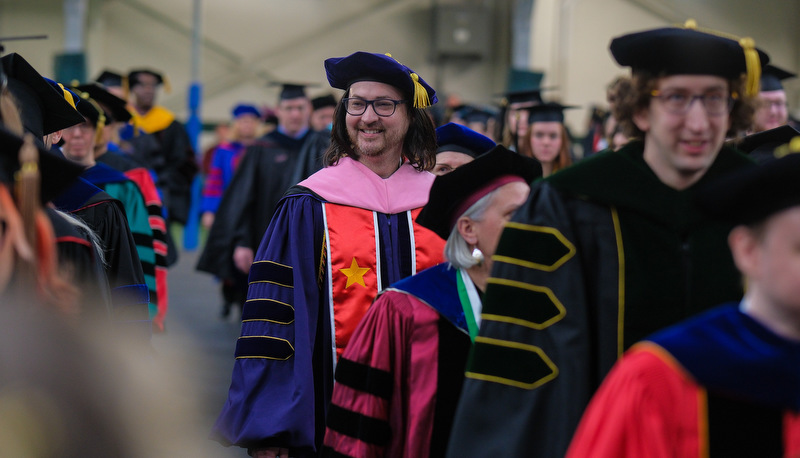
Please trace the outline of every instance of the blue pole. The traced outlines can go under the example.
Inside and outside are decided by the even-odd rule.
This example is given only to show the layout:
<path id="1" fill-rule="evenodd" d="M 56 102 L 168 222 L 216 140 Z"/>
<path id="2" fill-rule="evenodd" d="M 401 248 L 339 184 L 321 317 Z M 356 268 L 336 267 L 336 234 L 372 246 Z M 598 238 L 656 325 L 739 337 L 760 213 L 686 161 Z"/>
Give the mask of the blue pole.
<path id="1" fill-rule="evenodd" d="M 188 99 L 189 117 L 187 124 L 187 131 L 190 138 L 195 155 L 198 164 L 202 163 L 202 154 L 199 141 L 202 128 L 200 117 L 200 109 L 202 102 L 202 85 L 200 81 L 201 43 L 201 20 L 202 0 L 194 0 L 193 15 L 192 51 L 191 63 L 192 83 L 189 89 Z M 184 249 L 189 250 L 195 250 L 198 244 L 199 226 L 199 208 L 201 196 L 202 182 L 201 173 L 193 179 L 191 202 L 187 223 L 184 229 Z"/>
<path id="2" fill-rule="evenodd" d="M 202 84 L 195 80 L 191 85 L 189 91 L 189 108 L 190 114 L 186 128 L 196 155 L 197 162 L 202 163 L 202 155 L 199 148 L 200 147 L 199 140 L 202 129 L 202 124 L 199 116 L 202 94 Z M 198 174 L 193 180 L 191 192 L 192 194 L 191 203 L 187 223 L 184 229 L 184 248 L 187 250 L 193 250 L 197 248 L 199 235 L 199 207 L 201 198 L 202 184 L 201 174 Z"/>

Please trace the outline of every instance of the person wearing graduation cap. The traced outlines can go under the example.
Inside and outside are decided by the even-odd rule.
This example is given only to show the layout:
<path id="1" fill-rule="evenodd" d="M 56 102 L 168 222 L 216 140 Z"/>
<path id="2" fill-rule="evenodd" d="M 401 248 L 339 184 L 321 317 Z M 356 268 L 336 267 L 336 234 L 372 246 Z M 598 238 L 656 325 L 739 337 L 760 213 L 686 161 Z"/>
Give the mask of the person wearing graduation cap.
<path id="1" fill-rule="evenodd" d="M 103 191 L 79 177 L 69 187 L 57 195 L 47 196 L 59 210 L 81 219 L 103 241 L 105 273 L 110 288 L 111 318 L 118 328 L 150 340 L 150 322 L 147 318 L 147 305 L 149 297 L 141 266 L 121 204 Z M 3 73 L 8 83 L 9 92 L 16 102 L 11 104 L 18 119 L 19 128 L 34 135 L 34 140 L 48 148 L 60 138 L 61 131 L 85 120 L 75 107 L 79 97 L 55 82 L 57 90 L 18 54 L 12 53 L 2 57 Z M 85 285 L 80 278 L 95 280 L 97 284 L 85 289 L 85 294 L 95 295 L 98 304 L 105 295 L 103 279 L 95 279 L 91 272 L 85 272 L 87 264 L 74 255 L 92 245 L 91 235 L 47 206 L 45 210 L 56 232 L 59 254 L 66 260 L 70 260 L 75 271 L 75 282 Z M 69 177 L 69 167 L 55 171 Z M 58 182 L 50 177 L 45 180 L 46 187 Z M 4 115 L 3 123 L 10 126 L 11 116 Z M 3 107 L 8 109 L 9 101 L 3 93 Z M 93 255 L 93 249 L 88 249 L 89 257 Z M 89 263 L 94 266 L 99 257 Z"/>
<path id="2" fill-rule="evenodd" d="M 335 97 L 331 94 L 316 97 L 311 100 L 312 104 L 312 111 L 310 119 L 311 128 L 318 131 L 330 131 L 333 120 L 335 109 L 338 103 Z"/>
<path id="3" fill-rule="evenodd" d="M 776 66 L 770 64 L 765 67 L 762 72 L 760 89 L 756 111 L 754 116 L 752 129 L 753 133 L 769 130 L 787 124 L 789 118 L 787 100 L 787 96 L 782 83 L 783 80 L 796 77 L 797 75 Z"/>
<path id="4" fill-rule="evenodd" d="M 698 30 L 692 20 L 683 27 L 666 27 L 628 34 L 612 39 L 609 50 L 619 64 L 632 67 L 633 88 L 617 105 L 618 121 L 637 131 L 638 138 L 619 150 L 592 156 L 535 184 L 529 198 L 503 232 L 495 256 L 495 265 L 484 302 L 483 321 L 470 360 L 447 456 L 562 457 L 589 399 L 624 350 L 651 333 L 718 304 L 741 297 L 742 286 L 725 241 L 731 226 L 713 219 L 693 202 L 696 187 L 727 173 L 756 165 L 746 156 L 723 145 L 727 133 L 745 131 L 751 120 L 753 99 L 757 94 L 760 69 L 769 59 L 750 39 L 737 40 Z"/>
<path id="5" fill-rule="evenodd" d="M 564 119 L 563 110 L 575 107 L 565 106 L 555 102 L 548 102 L 527 108 L 529 126 L 520 145 L 520 154 L 536 159 L 541 165 L 545 177 L 565 168 L 572 164 L 569 136 L 564 125 Z"/>
<path id="6" fill-rule="evenodd" d="M 254 144 L 262 129 L 261 114 L 257 107 L 249 104 L 237 104 L 232 111 L 231 133 L 225 141 L 208 153 L 212 155 L 210 161 L 204 184 L 200 206 L 201 218 L 201 224 L 209 231 L 212 227 L 224 193 L 231 183 L 248 147 Z M 223 301 L 221 316 L 224 318 L 228 317 L 232 306 L 236 304 L 240 309 L 244 302 L 247 290 L 247 274 L 236 269 L 230 269 L 229 273 L 233 276 L 221 278 L 221 285 Z M 222 258 L 219 262 L 232 263 L 231 254 Z"/>
<path id="7" fill-rule="evenodd" d="M 541 176 L 541 167 L 537 162 L 498 146 L 451 172 L 436 178 L 430 192 L 430 199 L 417 218 L 418 223 L 434 231 L 447 241 L 444 250 L 445 262 L 391 285 L 380 294 L 356 329 L 347 348 L 338 363 L 325 440 L 328 456 L 368 457 L 385 456 L 439 457 L 444 455 L 470 347 L 481 323 L 481 301 L 491 271 L 493 254 L 503 226 L 526 199 L 530 189 L 529 183 Z M 363 376 L 365 368 L 376 375 L 372 385 Z"/>
<path id="8" fill-rule="evenodd" d="M 321 157 L 329 142 L 329 134 L 312 130 L 309 124 L 311 103 L 305 92 L 305 85 L 290 83 L 273 83 L 281 86 L 277 108 L 278 126 L 260 138 L 246 149 L 234 175 L 221 200 L 205 246 L 197 265 L 197 269 L 224 278 L 240 278 L 242 273 L 247 274 L 253 261 L 255 252 L 280 199 L 290 187 L 322 167 Z"/>
<path id="9" fill-rule="evenodd" d="M 94 148 L 94 158 L 97 163 L 104 164 L 119 172 L 135 183 L 144 198 L 148 216 L 148 222 L 153 234 L 153 249 L 155 256 L 154 274 L 156 287 L 156 295 L 150 299 L 157 302 L 158 313 L 153 317 L 153 327 L 155 332 L 164 332 L 166 315 L 169 307 L 168 280 L 168 261 L 170 257 L 168 252 L 170 245 L 174 250 L 174 243 L 168 242 L 169 234 L 167 230 L 163 205 L 160 194 L 155 184 L 155 175 L 129 155 L 119 150 L 119 128 L 133 117 L 127 109 L 125 101 L 112 94 L 98 83 L 89 83 L 71 87 L 81 96 L 91 99 L 104 114 L 105 122 L 100 133 L 100 138 Z"/>
<path id="10" fill-rule="evenodd" d="M 508 92 L 504 94 L 504 98 L 502 103 L 503 109 L 503 121 L 500 134 L 501 144 L 514 151 L 519 151 L 519 143 L 526 133 L 528 126 L 528 113 L 526 108 L 543 103 L 541 95 L 541 89 L 535 88 Z"/>
<path id="11" fill-rule="evenodd" d="M 569 449 L 568 457 L 617 457 L 800 456 L 800 288 L 800 261 L 796 247 L 800 241 L 800 191 L 796 183 L 800 172 L 800 136 L 773 150 L 776 159 L 758 167 L 737 171 L 707 184 L 697 192 L 699 204 L 710 214 L 735 226 L 728 235 L 728 244 L 737 267 L 744 277 L 747 291 L 743 297 L 650 336 L 631 348 L 612 370 L 591 401 Z"/>
<path id="12" fill-rule="evenodd" d="M 121 172 L 96 160 L 97 153 L 105 154 L 105 143 L 103 139 L 103 131 L 108 116 L 101 106 L 85 92 L 81 92 L 81 100 L 77 103 L 77 109 L 85 118 L 83 123 L 65 129 L 62 135 L 62 152 L 66 158 L 85 167 L 82 177 L 121 202 L 126 215 L 127 223 L 136 245 L 136 249 L 149 293 L 149 317 L 152 321 L 158 314 L 158 291 L 156 277 L 156 253 L 152 229 L 150 224 L 146 201 L 139 186 Z"/>
<path id="13" fill-rule="evenodd" d="M 351 334 L 379 291 L 386 286 L 442 261 L 443 239 L 414 221 L 419 209 L 427 202 L 429 190 L 435 176 L 427 171 L 433 167 L 435 151 L 434 127 L 425 109 L 437 101 L 435 91 L 418 74 L 389 55 L 357 52 L 348 56 L 326 59 L 325 66 L 330 86 L 346 91 L 336 110 L 330 147 L 325 154 L 326 167 L 290 189 L 278 206 L 250 269 L 248 299 L 245 304 L 228 399 L 213 428 L 212 436 L 224 444 L 246 447 L 254 457 L 320 457 L 336 360 L 346 348 Z"/>
<path id="14" fill-rule="evenodd" d="M 132 123 L 134 127 L 142 130 L 155 138 L 159 147 L 155 150 L 149 149 L 138 149 L 134 151 L 135 159 L 156 173 L 156 185 L 161 190 L 163 202 L 168 214 L 168 224 L 173 221 L 182 224 L 186 224 L 191 203 L 191 185 L 198 168 L 188 134 L 184 125 L 177 120 L 173 112 L 156 103 L 158 88 L 165 84 L 164 75 L 149 69 L 135 69 L 128 73 L 127 78 L 131 99 L 133 119 Z"/>
<path id="15" fill-rule="evenodd" d="M 487 152 L 495 146 L 495 142 L 489 138 L 462 125 L 454 123 L 448 123 L 436 129 L 437 144 L 436 163 L 432 172 L 438 176 L 449 173 L 461 166 L 472 161 L 477 157 Z"/>

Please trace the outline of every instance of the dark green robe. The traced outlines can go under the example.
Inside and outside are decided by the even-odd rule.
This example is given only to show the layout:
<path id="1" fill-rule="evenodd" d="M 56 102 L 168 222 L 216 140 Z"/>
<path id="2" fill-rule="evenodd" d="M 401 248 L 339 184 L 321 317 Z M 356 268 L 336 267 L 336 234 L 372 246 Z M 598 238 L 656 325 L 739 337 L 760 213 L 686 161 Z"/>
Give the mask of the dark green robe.
<path id="1" fill-rule="evenodd" d="M 603 152 L 534 185 L 528 201 L 504 230 L 494 258 L 495 266 L 488 286 L 481 327 L 470 361 L 447 456 L 562 457 L 591 395 L 623 351 L 634 342 L 655 331 L 715 305 L 742 297 L 741 281 L 726 244 L 730 226 L 705 218 L 693 202 L 694 188 L 732 170 L 754 164 L 738 151 L 724 148 L 700 181 L 682 192 L 663 184 L 643 161 L 643 143 L 634 142 L 618 152 Z"/>

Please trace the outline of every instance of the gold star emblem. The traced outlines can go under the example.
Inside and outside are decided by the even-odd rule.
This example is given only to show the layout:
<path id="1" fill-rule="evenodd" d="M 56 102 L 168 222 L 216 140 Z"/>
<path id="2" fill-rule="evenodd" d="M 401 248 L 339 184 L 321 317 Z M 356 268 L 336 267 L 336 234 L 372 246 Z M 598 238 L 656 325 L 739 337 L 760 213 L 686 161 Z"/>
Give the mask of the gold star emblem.
<path id="1" fill-rule="evenodd" d="M 363 276 L 371 269 L 359 267 L 358 263 L 354 257 L 349 268 L 344 268 L 339 270 L 347 276 L 347 280 L 346 284 L 345 289 L 352 285 L 352 284 L 357 283 L 366 288 L 366 285 Z"/>

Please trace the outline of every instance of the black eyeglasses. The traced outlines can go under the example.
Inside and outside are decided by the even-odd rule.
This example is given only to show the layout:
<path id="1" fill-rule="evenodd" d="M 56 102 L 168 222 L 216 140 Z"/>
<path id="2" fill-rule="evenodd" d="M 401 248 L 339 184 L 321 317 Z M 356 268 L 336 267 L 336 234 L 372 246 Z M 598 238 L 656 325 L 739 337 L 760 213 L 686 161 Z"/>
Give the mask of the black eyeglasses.
<path id="1" fill-rule="evenodd" d="M 404 100 L 396 100 L 385 98 L 370 100 L 357 97 L 352 97 L 348 98 L 343 98 L 342 102 L 347 113 L 353 116 L 359 116 L 364 114 L 369 106 L 372 105 L 374 112 L 379 116 L 384 117 L 388 117 L 393 115 L 398 104 L 401 104 L 407 102 Z"/>
<path id="2" fill-rule="evenodd" d="M 667 111 L 673 114 L 684 114 L 688 112 L 692 104 L 696 100 L 700 100 L 708 115 L 720 115 L 731 112 L 736 96 L 730 96 L 724 92 L 711 92 L 699 95 L 692 95 L 687 92 L 681 91 L 667 91 L 663 92 L 656 90 L 651 92 L 652 97 L 659 99 Z"/>

